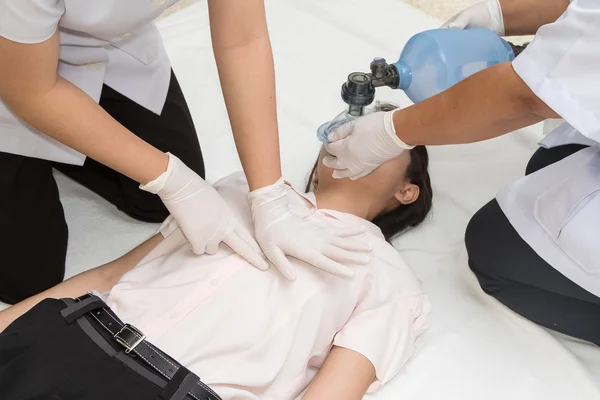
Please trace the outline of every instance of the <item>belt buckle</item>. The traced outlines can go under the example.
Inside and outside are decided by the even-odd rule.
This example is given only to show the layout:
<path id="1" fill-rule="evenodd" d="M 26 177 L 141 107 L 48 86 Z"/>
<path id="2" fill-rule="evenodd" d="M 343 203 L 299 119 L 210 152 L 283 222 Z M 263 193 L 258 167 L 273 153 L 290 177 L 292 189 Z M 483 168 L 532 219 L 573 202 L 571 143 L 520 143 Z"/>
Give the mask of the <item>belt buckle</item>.
<path id="1" fill-rule="evenodd" d="M 113 337 L 120 344 L 126 348 L 125 353 L 128 354 L 132 351 L 141 343 L 145 340 L 146 336 L 138 329 L 134 326 L 126 323 Z M 132 343 L 122 336 L 128 332 L 129 330 L 129 335 L 133 335 L 135 339 Z"/>

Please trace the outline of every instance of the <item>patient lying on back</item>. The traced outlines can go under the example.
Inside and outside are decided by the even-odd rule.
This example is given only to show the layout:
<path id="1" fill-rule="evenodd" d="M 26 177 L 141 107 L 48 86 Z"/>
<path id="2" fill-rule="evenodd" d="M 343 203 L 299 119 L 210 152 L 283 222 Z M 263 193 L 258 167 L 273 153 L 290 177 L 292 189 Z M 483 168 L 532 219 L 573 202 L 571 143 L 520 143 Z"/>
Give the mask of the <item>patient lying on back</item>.
<path id="1" fill-rule="evenodd" d="M 292 259 L 297 275 L 296 282 L 288 282 L 274 267 L 262 273 L 223 245 L 215 256 L 195 256 L 186 245 L 186 240 L 174 221 L 166 221 L 158 235 L 120 259 L 88 272 L 0 313 L 0 329 L 45 297 L 76 297 L 91 289 L 105 293 L 103 298 L 122 320 L 136 326 L 146 334 L 147 339 L 194 372 L 224 399 L 294 399 L 310 386 L 304 399 L 361 399 L 366 391 L 374 391 L 394 377 L 414 352 L 417 339 L 428 326 L 429 305 L 416 277 L 388 240 L 422 222 L 431 208 L 432 195 L 428 172 L 428 156 L 425 147 L 417 147 L 380 167 L 367 177 L 355 181 L 332 179 L 332 171 L 322 164 L 323 149 L 311 174 L 305 199 L 292 205 L 295 212 L 324 226 L 339 227 L 361 225 L 367 228 L 364 239 L 373 247 L 369 266 L 351 266 L 355 276 L 348 278 L 335 276 Z M 215 187 L 250 231 L 251 219 L 246 201 L 248 188 L 241 172 L 221 180 Z"/>

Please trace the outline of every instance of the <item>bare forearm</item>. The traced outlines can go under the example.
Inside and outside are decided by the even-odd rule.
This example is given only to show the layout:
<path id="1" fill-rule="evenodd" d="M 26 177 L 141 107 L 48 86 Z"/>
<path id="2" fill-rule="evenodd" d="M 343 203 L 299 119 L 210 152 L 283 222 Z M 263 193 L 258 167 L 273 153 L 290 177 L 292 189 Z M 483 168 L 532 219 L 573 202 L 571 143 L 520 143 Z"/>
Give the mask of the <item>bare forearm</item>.
<path id="1" fill-rule="evenodd" d="M 37 295 L 31 297 L 0 312 L 0 333 L 15 320 L 28 311 L 44 299 L 53 298 L 74 298 L 84 294 L 93 290 L 100 292 L 104 292 L 109 290 L 118 282 L 122 275 L 131 269 L 141 261 L 145 255 L 149 253 L 162 239 L 162 235 L 156 235 L 130 252 L 118 259 L 102 266 L 87 271 L 77 275 Z"/>
<path id="2" fill-rule="evenodd" d="M 116 121 L 79 88 L 56 74 L 59 48 L 58 32 L 53 37 L 43 43 L 28 45 L 12 42 L 0 36 L 0 97 L 13 112 L 26 122 L 45 134 L 118 171 L 141 183 L 148 183 L 166 170 L 168 156 L 140 139 Z"/>
<path id="3" fill-rule="evenodd" d="M 222 89 L 239 155 L 251 190 L 272 184 L 281 177 L 281 172 L 276 107 L 275 78 L 272 51 L 267 29 L 262 0 L 239 1 L 235 0 L 214 0 L 209 3 L 213 47 Z"/>
<path id="4" fill-rule="evenodd" d="M 251 190 L 269 185 L 277 181 L 281 176 L 278 130 L 276 114 L 275 84 L 270 42 L 261 39 L 240 48 L 226 50 L 222 52 L 215 51 L 221 79 L 221 83 L 238 152 Z M 243 65 L 239 64 L 238 60 L 246 60 Z"/>
<path id="5" fill-rule="evenodd" d="M 548 118 L 557 118 L 556 114 L 539 99 L 533 93 L 514 71 L 510 63 L 505 63 L 487 69 L 470 77 L 441 93 L 407 108 L 400 110 L 394 114 L 394 123 L 398 137 L 406 143 L 416 145 L 440 145 L 470 143 L 490 139 L 533 124 Z"/>
<path id="6" fill-rule="evenodd" d="M 166 170 L 168 159 L 167 155 L 139 138 L 116 121 L 88 96 L 77 87 L 59 77 L 56 84 L 47 92 L 40 96 L 28 98 L 26 107 L 21 107 L 19 114 L 23 119 L 40 131 L 64 144 L 129 177 L 140 183 L 146 183 L 154 179 Z"/>
<path id="7" fill-rule="evenodd" d="M 500 0 L 505 28 L 506 36 L 523 35 L 532 35 L 543 25 L 556 21 L 565 11 L 570 3 L 569 0 Z"/>

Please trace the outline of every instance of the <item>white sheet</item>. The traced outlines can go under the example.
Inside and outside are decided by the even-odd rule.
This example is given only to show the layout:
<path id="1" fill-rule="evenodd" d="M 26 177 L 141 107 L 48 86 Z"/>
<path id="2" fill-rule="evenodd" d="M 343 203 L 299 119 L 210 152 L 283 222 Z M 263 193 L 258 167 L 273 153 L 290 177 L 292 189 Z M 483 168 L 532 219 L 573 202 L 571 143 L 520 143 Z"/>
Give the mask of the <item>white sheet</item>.
<path id="1" fill-rule="evenodd" d="M 400 375 L 377 395 L 367 397 L 376 400 L 401 399 L 520 400 L 599 399 L 600 393 L 600 350 L 593 346 L 549 333 L 516 315 L 482 293 L 466 265 L 463 235 L 469 217 L 503 185 L 520 176 L 542 130 L 538 126 L 488 142 L 465 146 L 431 148 L 435 203 L 432 216 L 427 223 L 397 240 L 396 245 L 422 279 L 433 304 L 433 326 L 425 336 L 417 354 Z M 301 187 L 320 146 L 315 137 L 316 127 L 339 112 L 343 106 L 338 91 L 348 72 L 367 69 L 371 58 L 384 55 L 394 62 L 407 39 L 419 31 L 438 26 L 438 21 L 397 0 L 267 0 L 268 13 L 276 64 L 283 167 L 286 178 Z M 208 179 L 213 181 L 240 168 L 227 120 L 210 46 L 205 1 L 158 22 L 174 67 L 190 105 L 198 131 L 207 167 Z M 93 194 L 61 176 L 57 176 L 70 230 L 70 238 L 67 268 L 69 276 L 112 259 L 151 235 L 157 227 L 133 221 Z M 404 105 L 410 104 L 402 93 L 381 89 L 377 97 Z"/>

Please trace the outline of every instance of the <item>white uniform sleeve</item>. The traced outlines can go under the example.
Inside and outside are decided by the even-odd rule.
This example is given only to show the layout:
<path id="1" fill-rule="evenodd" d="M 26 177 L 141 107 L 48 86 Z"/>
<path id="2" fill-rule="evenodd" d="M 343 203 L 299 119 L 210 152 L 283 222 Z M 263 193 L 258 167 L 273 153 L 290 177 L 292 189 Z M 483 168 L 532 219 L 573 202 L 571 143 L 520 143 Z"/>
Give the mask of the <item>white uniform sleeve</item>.
<path id="1" fill-rule="evenodd" d="M 58 24 L 65 11 L 64 0 L 0 0 L 0 36 L 15 42 L 29 44 L 40 43 L 50 38 L 57 31 Z"/>
<path id="2" fill-rule="evenodd" d="M 374 392 L 394 377 L 413 354 L 416 348 L 416 340 L 428 327 L 429 302 L 424 295 L 419 295 L 407 297 L 400 297 L 398 292 L 381 286 L 392 286 L 388 283 L 380 286 L 373 276 L 363 290 L 362 299 L 356 308 L 350 319 L 334 339 L 333 345 L 356 351 L 368 359 L 374 366 L 376 373 L 376 381 L 368 388 L 368 393 Z"/>
<path id="3" fill-rule="evenodd" d="M 590 139 L 600 142 L 600 0 L 573 0 L 564 14 L 556 22 L 540 27 L 532 43 L 513 62 L 513 68 L 538 97 L 571 125 Z"/>

